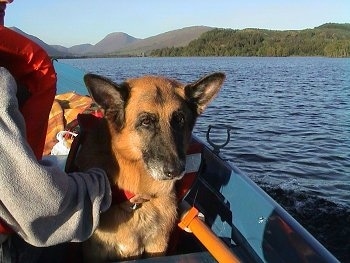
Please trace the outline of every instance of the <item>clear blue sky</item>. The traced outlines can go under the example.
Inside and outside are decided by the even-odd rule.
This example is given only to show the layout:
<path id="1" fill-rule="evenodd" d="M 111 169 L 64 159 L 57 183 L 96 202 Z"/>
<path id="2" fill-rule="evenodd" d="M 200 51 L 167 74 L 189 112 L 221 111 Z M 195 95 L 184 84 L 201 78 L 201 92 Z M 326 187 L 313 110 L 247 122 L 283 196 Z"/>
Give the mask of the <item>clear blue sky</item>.
<path id="1" fill-rule="evenodd" d="M 114 32 L 124 32 L 136 38 L 145 38 L 172 30 L 195 25 L 201 25 L 224 28 L 241 29 L 250 27 L 281 30 L 292 29 L 301 29 L 312 28 L 328 22 L 343 23 L 350 23 L 350 0 L 209 0 L 179 0 L 175 1 L 159 0 L 107 0 L 103 1 L 81 0 L 16 0 L 6 8 L 5 26 L 15 26 L 27 33 L 38 37 L 49 44 L 57 44 L 69 47 L 73 45 L 88 43 L 95 44 L 108 34 Z"/>

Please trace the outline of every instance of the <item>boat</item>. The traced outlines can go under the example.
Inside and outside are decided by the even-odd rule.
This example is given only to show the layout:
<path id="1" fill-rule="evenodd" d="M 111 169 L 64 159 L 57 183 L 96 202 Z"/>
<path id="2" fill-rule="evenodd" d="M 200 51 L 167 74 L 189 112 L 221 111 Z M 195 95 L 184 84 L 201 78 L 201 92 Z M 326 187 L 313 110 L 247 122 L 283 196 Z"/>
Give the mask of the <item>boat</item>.
<path id="1" fill-rule="evenodd" d="M 230 140 L 230 127 L 210 125 L 207 132 L 207 142 L 193 134 L 190 150 L 187 157 L 188 166 L 186 170 L 188 174 L 178 187 L 180 195 L 179 202 L 179 209 L 181 217 L 177 228 L 170 242 L 169 252 L 167 256 L 135 260 L 129 262 L 262 262 L 294 262 L 308 262 L 321 263 L 340 262 L 282 207 L 246 175 L 232 161 L 227 161 L 221 151 Z M 54 64 L 57 72 L 58 80 L 58 91 L 67 92 L 67 84 L 84 85 L 82 81 L 83 72 L 57 61 Z M 225 142 L 219 145 L 211 139 L 213 128 L 224 129 L 228 135 Z"/>

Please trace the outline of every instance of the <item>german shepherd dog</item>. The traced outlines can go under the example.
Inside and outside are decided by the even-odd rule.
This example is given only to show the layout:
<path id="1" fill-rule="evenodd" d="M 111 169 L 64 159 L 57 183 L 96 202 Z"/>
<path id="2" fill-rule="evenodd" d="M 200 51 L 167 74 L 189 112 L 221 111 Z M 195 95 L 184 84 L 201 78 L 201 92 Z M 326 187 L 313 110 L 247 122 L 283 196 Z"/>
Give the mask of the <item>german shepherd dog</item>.
<path id="1" fill-rule="evenodd" d="M 145 76 L 128 80 L 122 84 L 117 84 L 106 78 L 95 74 L 88 74 L 83 78 L 93 100 L 103 109 L 104 116 L 99 122 L 99 126 L 89 132 L 76 158 L 76 164 L 80 171 L 93 167 L 103 167 L 107 173 L 112 187 L 125 192 L 133 193 L 133 197 L 129 200 L 113 203 L 109 210 L 101 215 L 99 226 L 90 239 L 83 244 L 84 260 L 88 262 L 102 262 L 164 255 L 167 249 L 170 234 L 177 221 L 177 199 L 174 186 L 176 181 L 182 178 L 185 172 L 186 153 L 196 119 L 204 110 L 212 99 L 217 95 L 225 78 L 224 73 L 214 73 L 204 77 L 193 83 L 184 85 L 177 81 L 159 76 Z"/>

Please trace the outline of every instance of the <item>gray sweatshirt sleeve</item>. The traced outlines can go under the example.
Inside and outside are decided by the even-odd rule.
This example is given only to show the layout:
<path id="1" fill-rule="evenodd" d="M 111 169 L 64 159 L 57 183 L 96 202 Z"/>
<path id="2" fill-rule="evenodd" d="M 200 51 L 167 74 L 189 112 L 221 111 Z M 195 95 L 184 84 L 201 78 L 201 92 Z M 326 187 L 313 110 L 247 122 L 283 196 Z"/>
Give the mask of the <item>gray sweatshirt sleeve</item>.
<path id="1" fill-rule="evenodd" d="M 25 125 L 24 120 L 19 110 L 16 95 L 16 83 L 6 69 L 0 68 L 0 174 L 0 217 L 6 222 L 25 240 L 29 243 L 36 246 L 48 246 L 69 241 L 85 241 L 93 232 L 99 223 L 99 214 L 108 209 L 111 203 L 111 192 L 107 177 L 104 171 L 97 168 L 91 169 L 84 173 L 65 173 L 59 167 L 47 160 L 38 162 L 35 157 L 33 152 L 25 139 Z"/>

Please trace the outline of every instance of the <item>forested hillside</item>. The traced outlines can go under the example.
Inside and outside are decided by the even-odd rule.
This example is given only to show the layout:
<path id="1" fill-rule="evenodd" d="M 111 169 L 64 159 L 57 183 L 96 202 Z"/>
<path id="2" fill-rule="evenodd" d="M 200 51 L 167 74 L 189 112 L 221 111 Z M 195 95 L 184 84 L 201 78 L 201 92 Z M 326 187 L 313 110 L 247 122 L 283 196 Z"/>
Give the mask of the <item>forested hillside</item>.
<path id="1" fill-rule="evenodd" d="M 201 35 L 198 39 L 194 40 L 184 47 L 174 47 L 154 50 L 150 56 L 316 56 L 339 57 L 350 57 L 350 24 L 340 24 L 328 23 L 313 29 L 280 31 L 259 29 L 245 29 L 241 30 L 225 29 L 214 29 Z"/>

